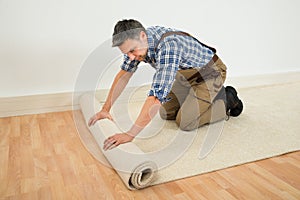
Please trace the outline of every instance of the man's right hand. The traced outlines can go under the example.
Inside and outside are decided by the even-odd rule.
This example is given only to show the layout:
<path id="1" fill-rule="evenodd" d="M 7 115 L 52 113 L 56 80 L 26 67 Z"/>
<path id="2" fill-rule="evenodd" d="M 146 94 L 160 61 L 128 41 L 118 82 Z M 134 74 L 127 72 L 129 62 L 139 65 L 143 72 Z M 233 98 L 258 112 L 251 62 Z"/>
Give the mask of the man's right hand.
<path id="1" fill-rule="evenodd" d="M 106 110 L 101 110 L 101 111 L 97 113 L 93 116 L 90 119 L 88 123 L 88 126 L 94 125 L 98 120 L 104 119 L 106 118 L 113 121 L 113 119 L 109 112 L 105 111 Z"/>

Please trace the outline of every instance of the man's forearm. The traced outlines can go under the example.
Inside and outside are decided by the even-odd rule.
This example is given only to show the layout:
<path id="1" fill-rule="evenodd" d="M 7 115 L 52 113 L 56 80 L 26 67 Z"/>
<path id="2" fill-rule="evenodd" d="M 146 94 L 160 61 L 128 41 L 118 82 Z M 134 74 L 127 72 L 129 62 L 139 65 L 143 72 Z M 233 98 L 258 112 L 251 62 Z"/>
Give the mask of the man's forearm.
<path id="1" fill-rule="evenodd" d="M 144 127 L 147 126 L 153 117 L 155 116 L 159 109 L 161 105 L 160 101 L 155 97 L 153 96 L 148 96 L 146 100 L 136 121 L 129 131 L 127 133 L 132 136 L 134 137 L 138 134 L 139 134 L 141 130 L 143 130 Z"/>
<path id="2" fill-rule="evenodd" d="M 120 95 L 124 89 L 132 75 L 132 73 L 127 72 L 123 70 L 121 70 L 116 76 L 110 90 L 104 105 L 103 105 L 102 109 L 108 112 L 109 112 L 112 106 L 115 101 Z"/>

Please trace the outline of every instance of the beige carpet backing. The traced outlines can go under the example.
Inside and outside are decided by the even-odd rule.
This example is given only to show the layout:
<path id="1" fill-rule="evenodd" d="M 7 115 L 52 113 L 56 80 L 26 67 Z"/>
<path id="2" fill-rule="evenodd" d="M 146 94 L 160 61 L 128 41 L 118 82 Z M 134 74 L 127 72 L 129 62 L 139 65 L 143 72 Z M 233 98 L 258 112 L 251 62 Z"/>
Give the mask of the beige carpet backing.
<path id="1" fill-rule="evenodd" d="M 201 127 L 195 132 L 188 133 L 179 131 L 177 125 L 172 121 L 165 121 L 160 119 L 158 114 L 151 124 L 140 134 L 140 138 L 135 139 L 133 143 L 149 159 L 156 163 L 159 169 L 155 175 L 151 176 L 151 180 L 147 185 L 153 185 L 217 170 L 245 163 L 275 156 L 294 151 L 300 150 L 300 82 L 296 82 L 279 85 L 266 86 L 238 89 L 239 96 L 244 103 L 244 111 L 238 118 L 230 118 L 229 121 L 221 122 L 218 130 L 222 130 L 220 136 L 211 152 L 204 159 L 199 159 L 200 150 L 208 132 L 211 127 L 207 126 Z M 115 126 L 120 130 L 127 130 L 135 119 L 144 101 L 129 101 L 129 103 L 116 103 L 112 111 L 114 117 L 116 122 Z M 95 139 L 91 135 L 91 131 L 79 129 L 79 134 L 84 144 L 94 157 L 103 163 L 105 159 Z M 128 183 L 123 180 L 125 184 L 128 188 Z M 80 120 L 80 116 L 76 118 Z"/>

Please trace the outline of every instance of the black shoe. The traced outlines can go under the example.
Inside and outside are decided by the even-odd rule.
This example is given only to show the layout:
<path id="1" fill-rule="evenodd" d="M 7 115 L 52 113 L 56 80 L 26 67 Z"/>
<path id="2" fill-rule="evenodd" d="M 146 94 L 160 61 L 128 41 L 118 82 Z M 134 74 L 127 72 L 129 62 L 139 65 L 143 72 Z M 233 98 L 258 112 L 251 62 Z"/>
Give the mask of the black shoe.
<path id="1" fill-rule="evenodd" d="M 243 109 L 243 105 L 242 101 L 238 98 L 237 93 L 237 91 L 232 86 L 228 86 L 225 88 L 226 96 L 226 112 L 228 116 L 231 116 L 236 117 L 240 115 Z"/>

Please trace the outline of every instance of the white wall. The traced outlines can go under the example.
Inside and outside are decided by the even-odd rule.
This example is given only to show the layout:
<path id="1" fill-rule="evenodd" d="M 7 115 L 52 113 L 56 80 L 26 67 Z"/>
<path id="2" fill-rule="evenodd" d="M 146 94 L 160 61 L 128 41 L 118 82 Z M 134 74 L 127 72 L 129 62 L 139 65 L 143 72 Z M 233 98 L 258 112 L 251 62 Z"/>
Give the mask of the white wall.
<path id="1" fill-rule="evenodd" d="M 221 58 L 228 65 L 228 77 L 300 70 L 300 66 L 296 61 L 299 52 L 300 42 L 300 27 L 299 23 L 300 15 L 297 11 L 300 7 L 300 0 L 253 0 L 243 1 L 239 0 L 215 1 L 200 0 L 170 1 L 153 0 L 149 1 L 122 1 L 112 0 L 108 1 L 94 0 L 0 0 L 0 97 L 5 97 L 66 92 L 72 92 L 81 66 L 90 53 L 102 43 L 111 37 L 114 24 L 119 20 L 126 18 L 136 18 L 146 26 L 155 25 L 163 25 L 182 29 L 191 33 L 206 43 L 216 47 Z M 108 84 L 114 75 L 113 72 L 107 78 Z M 146 76 L 150 73 L 138 72 L 140 76 Z M 146 80 L 151 80 L 151 76 Z"/>

